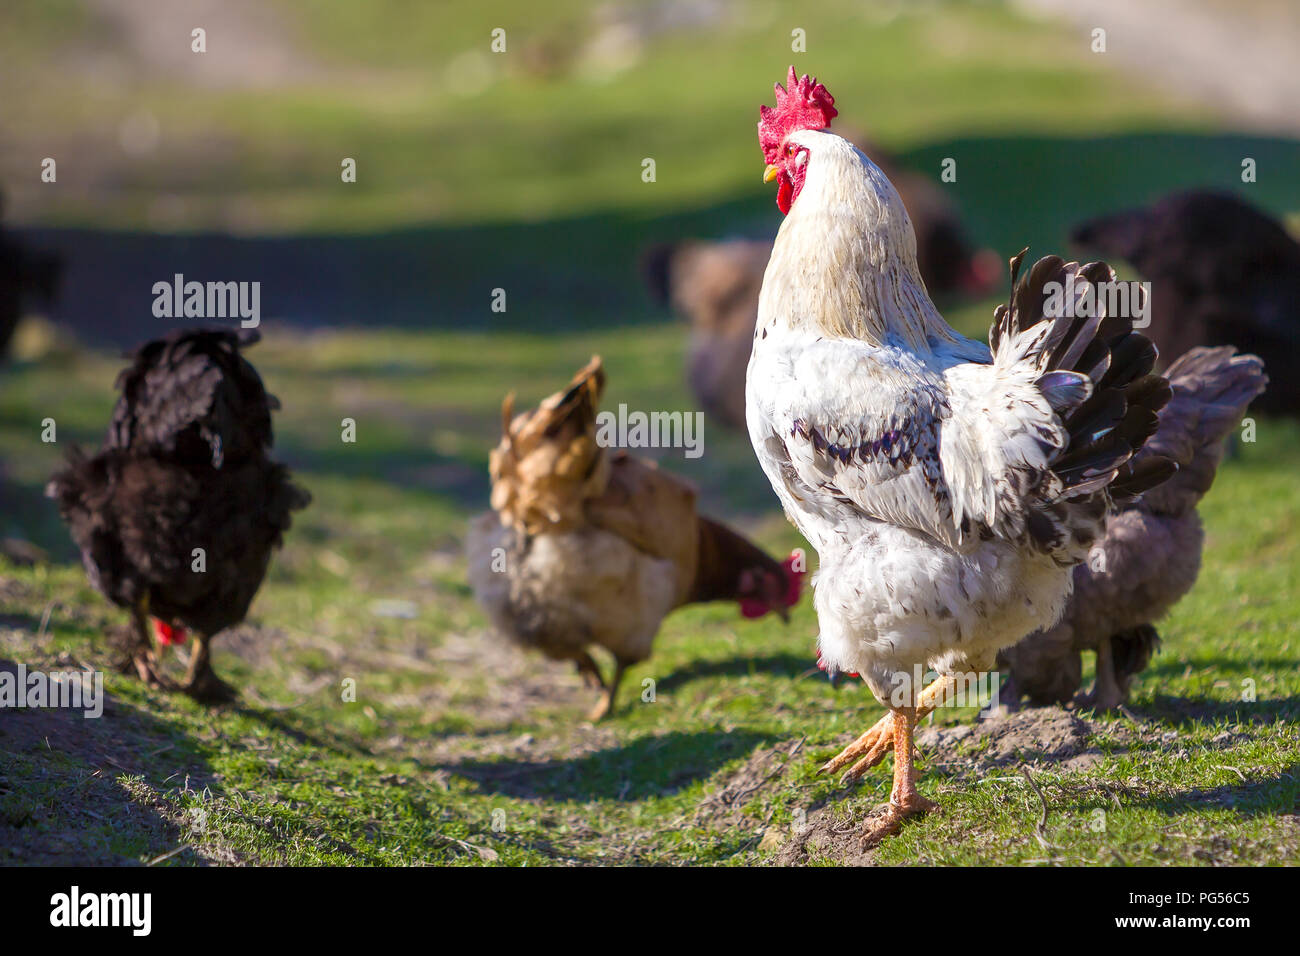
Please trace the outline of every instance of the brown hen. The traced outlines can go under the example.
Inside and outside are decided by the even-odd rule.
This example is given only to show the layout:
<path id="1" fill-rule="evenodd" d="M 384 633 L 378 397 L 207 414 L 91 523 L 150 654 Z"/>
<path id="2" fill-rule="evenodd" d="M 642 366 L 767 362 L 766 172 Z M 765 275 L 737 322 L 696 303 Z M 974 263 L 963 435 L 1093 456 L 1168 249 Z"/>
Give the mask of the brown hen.
<path id="1" fill-rule="evenodd" d="M 730 529 L 697 513 L 695 489 L 681 479 L 627 453 L 604 448 L 597 441 L 596 412 L 606 378 L 599 357 L 594 357 L 565 390 L 546 398 L 535 410 L 514 416 L 512 395 L 503 403 L 503 438 L 490 457 L 492 511 L 473 520 L 468 535 L 469 582 L 497 631 L 521 646 L 537 649 L 552 659 L 573 661 L 586 682 L 602 694 L 588 718 L 598 720 L 611 711 L 626 668 L 648 657 L 662 619 L 675 608 L 700 601 L 736 600 L 746 618 L 785 612 L 798 600 L 801 573 L 790 558 L 784 565 Z M 616 668 L 606 682 L 590 652 L 595 645 L 612 653 Z"/>

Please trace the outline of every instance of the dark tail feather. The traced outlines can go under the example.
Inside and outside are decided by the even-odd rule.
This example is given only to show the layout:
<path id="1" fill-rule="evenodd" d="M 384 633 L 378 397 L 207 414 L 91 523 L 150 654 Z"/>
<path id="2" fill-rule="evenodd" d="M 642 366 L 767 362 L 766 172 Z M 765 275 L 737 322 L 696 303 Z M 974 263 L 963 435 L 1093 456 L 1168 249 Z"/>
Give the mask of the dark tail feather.
<path id="1" fill-rule="evenodd" d="M 78 446 L 74 446 L 67 452 L 64 464 L 50 476 L 44 490 L 44 496 L 54 501 L 61 514 L 65 514 L 65 509 L 75 503 L 80 493 L 85 465 L 85 454 Z"/>
<path id="2" fill-rule="evenodd" d="M 1157 357 L 1156 347 L 1121 318 L 1105 314 L 1099 284 L 1116 281 L 1114 272 L 1103 262 L 1081 265 L 1051 255 L 1038 260 L 1023 279 L 1016 280 L 1025 252 L 1011 262 L 1014 287 L 1010 303 L 998 308 L 990 341 L 995 351 L 1002 338 L 1016 335 L 1045 321 L 1053 324 L 1042 343 L 1046 370 L 1038 386 L 1062 417 L 1070 441 L 1052 466 L 1064 489 L 1064 498 L 1075 498 L 1110 488 L 1118 494 L 1134 494 L 1137 487 L 1149 487 L 1172 474 L 1177 466 L 1152 462 L 1139 472 L 1129 463 L 1158 429 L 1160 411 L 1172 395 L 1167 380 L 1152 373 Z M 1091 395 L 1081 402 L 1071 400 L 1070 379 L 1081 382 L 1080 375 L 1092 382 Z M 1092 309 L 1084 307 L 1089 286 L 1092 291 Z M 1059 312 L 1052 308 L 1053 301 L 1062 306 Z"/>
<path id="3" fill-rule="evenodd" d="M 1142 459 L 1132 459 L 1120 469 L 1110 487 L 1111 494 L 1117 500 L 1122 501 L 1131 499 L 1166 482 L 1174 476 L 1179 469 L 1176 463 L 1170 459 L 1153 455 Z"/>
<path id="4" fill-rule="evenodd" d="M 292 522 L 292 512 L 304 509 L 312 503 L 312 496 L 308 491 L 292 481 L 291 473 L 288 467 L 279 463 L 271 463 L 268 475 L 268 488 L 267 517 L 277 529 L 276 545 L 281 544 L 279 536 L 290 529 Z"/>

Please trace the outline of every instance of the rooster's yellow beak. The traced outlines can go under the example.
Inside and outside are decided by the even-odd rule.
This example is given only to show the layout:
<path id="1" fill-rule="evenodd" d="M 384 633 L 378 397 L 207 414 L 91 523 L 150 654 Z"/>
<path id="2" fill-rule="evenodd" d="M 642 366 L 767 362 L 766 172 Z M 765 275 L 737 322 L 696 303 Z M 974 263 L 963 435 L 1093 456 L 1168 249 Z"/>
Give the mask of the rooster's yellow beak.
<path id="1" fill-rule="evenodd" d="M 763 183 L 769 183 L 777 177 L 781 171 L 779 166 L 772 164 L 770 164 L 765 167 L 763 178 Z"/>

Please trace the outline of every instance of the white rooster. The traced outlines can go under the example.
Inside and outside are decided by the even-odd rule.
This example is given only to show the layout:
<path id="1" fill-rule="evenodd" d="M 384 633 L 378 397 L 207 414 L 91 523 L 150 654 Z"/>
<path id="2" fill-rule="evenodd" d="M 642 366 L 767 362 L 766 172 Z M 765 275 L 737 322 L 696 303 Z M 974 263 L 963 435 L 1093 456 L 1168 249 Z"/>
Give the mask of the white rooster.
<path id="1" fill-rule="evenodd" d="M 896 756 L 889 810 L 862 838 L 867 845 L 894 831 L 904 818 L 934 807 L 917 789 L 911 764 L 914 722 L 941 703 L 960 673 L 993 671 L 998 650 L 1057 620 L 1071 591 L 1071 570 L 1102 535 L 1113 500 L 1134 495 L 1171 475 L 1175 466 L 1157 455 L 1129 462 L 1153 431 L 1169 391 L 1166 380 L 1151 374 L 1156 349 L 1124 322 L 1087 303 L 1099 283 L 1115 280 L 1109 267 L 1044 258 L 1017 284 L 1021 255 L 1012 260 L 1013 298 L 996 312 L 989 347 L 956 334 L 936 312 L 917 270 L 913 229 L 896 190 L 876 166 L 850 143 L 824 129 L 837 113 L 826 87 L 790 69 L 787 91 L 776 85 L 777 106 L 762 108 L 758 131 L 767 164 L 764 180 L 779 180 L 778 204 L 785 216 L 765 274 L 746 388 L 747 423 L 758 459 L 790 518 L 820 554 L 815 593 L 821 662 L 830 670 L 859 674 L 891 713 L 822 768 L 855 779 L 893 748 Z M 928 665 L 942 676 L 923 691 L 913 685 Z M 1065 304 L 1053 306 L 1051 283 L 1058 283 Z"/>

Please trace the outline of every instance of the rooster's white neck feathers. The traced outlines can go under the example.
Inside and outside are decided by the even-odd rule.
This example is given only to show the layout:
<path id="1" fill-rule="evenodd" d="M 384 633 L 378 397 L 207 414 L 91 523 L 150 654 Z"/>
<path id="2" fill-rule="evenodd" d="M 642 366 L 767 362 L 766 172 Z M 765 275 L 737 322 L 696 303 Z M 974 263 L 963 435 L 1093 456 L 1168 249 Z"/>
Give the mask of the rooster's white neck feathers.
<path id="1" fill-rule="evenodd" d="M 916 243 L 911 221 L 896 190 L 878 167 L 846 140 L 826 131 L 805 130 L 791 135 L 788 141 L 808 150 L 806 179 L 778 234 L 764 280 L 759 312 L 760 329 L 779 322 L 793 329 L 808 330 L 832 337 L 854 338 L 876 345 L 899 344 L 926 356 L 939 342 L 955 342 L 957 337 L 938 314 L 925 289 L 916 261 Z"/>

